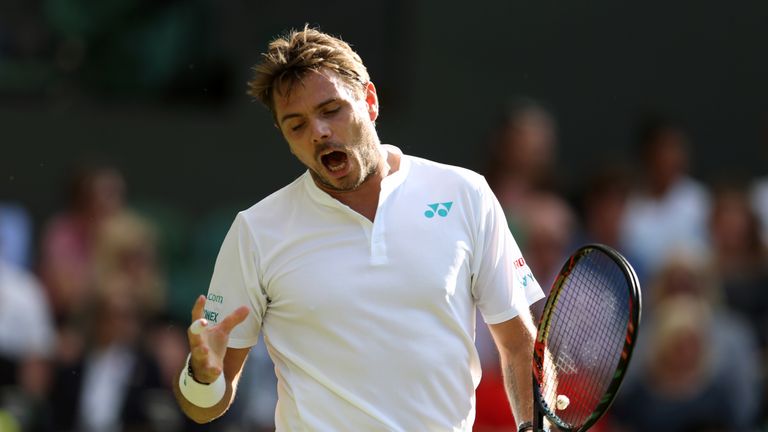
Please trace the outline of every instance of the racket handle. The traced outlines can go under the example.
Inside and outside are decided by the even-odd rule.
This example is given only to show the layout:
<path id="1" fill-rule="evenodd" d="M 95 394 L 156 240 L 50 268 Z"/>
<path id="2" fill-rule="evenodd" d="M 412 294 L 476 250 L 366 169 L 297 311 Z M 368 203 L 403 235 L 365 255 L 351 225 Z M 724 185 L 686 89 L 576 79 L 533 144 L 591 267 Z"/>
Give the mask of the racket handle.
<path id="1" fill-rule="evenodd" d="M 536 432 L 545 432 L 543 421 L 543 415 L 541 411 L 536 407 L 538 406 L 534 407 L 533 426 L 533 431 Z"/>

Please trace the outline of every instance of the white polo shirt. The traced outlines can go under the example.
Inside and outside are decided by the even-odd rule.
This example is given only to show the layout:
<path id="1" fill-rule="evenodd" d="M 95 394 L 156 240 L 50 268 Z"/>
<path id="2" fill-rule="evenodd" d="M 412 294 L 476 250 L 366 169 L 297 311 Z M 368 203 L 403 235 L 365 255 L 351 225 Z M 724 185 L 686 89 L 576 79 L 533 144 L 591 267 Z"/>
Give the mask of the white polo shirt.
<path id="1" fill-rule="evenodd" d="M 254 345 L 261 330 L 278 376 L 278 400 L 275 417 L 277 431 L 470 431 L 474 418 L 474 391 L 480 379 L 480 365 L 474 343 L 476 306 L 489 324 L 509 320 L 543 295 L 510 233 L 503 212 L 483 177 L 469 170 L 402 155 L 399 170 L 384 179 L 374 223 L 317 188 L 308 172 L 247 210 L 239 213 L 224 241 L 214 271 L 206 305 L 206 316 L 216 322 L 244 303 L 252 308 L 248 319 L 232 331 L 229 347 L 242 348 Z M 384 146 L 388 152 L 400 152 L 396 147 Z"/>

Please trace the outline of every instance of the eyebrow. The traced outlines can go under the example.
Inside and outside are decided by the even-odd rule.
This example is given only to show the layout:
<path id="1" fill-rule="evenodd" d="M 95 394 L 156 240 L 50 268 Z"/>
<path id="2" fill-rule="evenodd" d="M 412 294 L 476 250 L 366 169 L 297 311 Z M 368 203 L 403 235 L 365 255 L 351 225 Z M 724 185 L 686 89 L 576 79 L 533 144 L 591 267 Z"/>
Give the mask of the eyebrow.
<path id="1" fill-rule="evenodd" d="M 318 104 L 314 107 L 314 110 L 318 110 L 329 104 L 333 103 L 338 101 L 339 99 L 335 97 L 323 101 Z M 301 117 L 302 115 L 298 113 L 289 113 L 282 116 L 280 120 L 280 124 L 283 124 L 286 120 L 297 117 Z"/>

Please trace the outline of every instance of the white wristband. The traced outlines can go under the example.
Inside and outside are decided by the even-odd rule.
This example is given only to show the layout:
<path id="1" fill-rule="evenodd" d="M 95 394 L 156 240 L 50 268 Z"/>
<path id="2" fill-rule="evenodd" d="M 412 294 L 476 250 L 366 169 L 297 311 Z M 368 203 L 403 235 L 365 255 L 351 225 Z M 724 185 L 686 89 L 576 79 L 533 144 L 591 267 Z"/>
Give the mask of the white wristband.
<path id="1" fill-rule="evenodd" d="M 223 397 L 226 391 L 226 383 L 223 372 L 214 382 L 207 384 L 203 384 L 194 380 L 190 373 L 190 369 L 191 353 L 187 358 L 185 366 L 181 372 L 179 379 L 179 388 L 183 396 L 191 403 L 202 408 L 208 408 L 217 404 Z"/>

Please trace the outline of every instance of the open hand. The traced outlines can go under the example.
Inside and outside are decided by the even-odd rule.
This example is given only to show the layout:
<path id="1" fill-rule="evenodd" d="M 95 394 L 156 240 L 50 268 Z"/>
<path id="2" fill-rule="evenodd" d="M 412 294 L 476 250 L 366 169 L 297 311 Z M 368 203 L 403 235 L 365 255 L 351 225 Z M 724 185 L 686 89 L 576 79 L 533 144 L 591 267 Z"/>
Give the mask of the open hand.
<path id="1" fill-rule="evenodd" d="M 187 333 L 190 347 L 191 357 L 190 363 L 194 375 L 194 379 L 202 383 L 211 383 L 219 377 L 223 370 L 223 362 L 226 351 L 230 333 L 234 327 L 241 323 L 248 317 L 249 309 L 245 306 L 241 306 L 217 324 L 212 324 L 203 317 L 206 296 L 200 295 L 196 301 L 192 311 L 192 322 Z"/>

